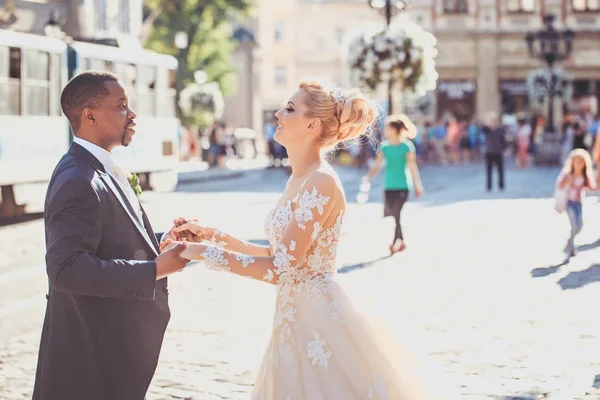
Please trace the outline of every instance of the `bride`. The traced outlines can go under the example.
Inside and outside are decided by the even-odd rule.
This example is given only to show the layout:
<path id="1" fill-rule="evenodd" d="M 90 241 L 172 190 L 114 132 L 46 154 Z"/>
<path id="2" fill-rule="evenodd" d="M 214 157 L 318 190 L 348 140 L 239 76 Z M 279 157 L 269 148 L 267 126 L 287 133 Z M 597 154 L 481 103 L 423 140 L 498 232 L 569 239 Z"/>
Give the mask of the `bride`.
<path id="1" fill-rule="evenodd" d="M 350 400 L 354 399 L 437 400 L 456 398 L 448 389 L 443 389 L 418 358 L 411 355 L 410 347 L 370 324 L 356 308 L 336 280 L 336 253 L 346 207 L 344 192 L 338 176 L 324 158 L 325 151 L 344 141 L 354 139 L 365 133 L 375 121 L 375 111 L 369 100 L 358 90 L 330 89 L 316 81 L 303 81 L 285 106 L 274 115 L 279 120 L 274 140 L 286 147 L 293 172 L 281 197 L 265 219 L 265 230 L 270 246 L 260 246 L 244 242 L 218 230 L 201 226 L 197 222 L 181 220 L 176 230 L 193 241 L 182 253 L 182 257 L 203 262 L 208 267 L 269 282 L 277 287 L 276 308 L 271 338 L 255 382 L 252 400 Z M 176 242 L 166 241 L 161 247 L 168 248 Z"/>

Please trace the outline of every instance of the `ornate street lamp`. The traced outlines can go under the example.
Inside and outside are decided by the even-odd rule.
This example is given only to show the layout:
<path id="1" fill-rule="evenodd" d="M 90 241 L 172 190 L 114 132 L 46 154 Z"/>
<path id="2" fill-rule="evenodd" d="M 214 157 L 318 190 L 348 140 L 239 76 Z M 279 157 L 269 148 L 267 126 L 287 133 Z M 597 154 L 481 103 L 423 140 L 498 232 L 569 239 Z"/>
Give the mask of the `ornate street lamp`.
<path id="1" fill-rule="evenodd" d="M 411 0 L 368 0 L 368 3 L 371 8 L 379 11 L 383 13 L 386 19 L 386 27 L 390 27 L 389 26 L 393 17 L 400 12 L 405 11 L 409 4 Z M 388 84 L 388 96 L 389 112 L 392 113 L 392 91 L 393 81 L 391 78 Z"/>
<path id="2" fill-rule="evenodd" d="M 374 9 L 381 11 L 385 15 L 386 21 L 386 26 L 389 26 L 393 17 L 398 13 L 405 10 L 410 2 L 410 0 L 368 0 L 369 6 Z"/>
<path id="3" fill-rule="evenodd" d="M 62 28 L 58 12 L 53 9 L 50 13 L 48 21 L 44 24 L 44 32 L 46 36 L 55 37 L 55 38 L 64 39 L 66 35 L 62 29 Z"/>
<path id="4" fill-rule="evenodd" d="M 546 28 L 536 32 L 527 32 L 525 38 L 530 56 L 537 59 L 545 62 L 548 67 L 551 78 L 548 94 L 548 116 L 546 126 L 546 131 L 554 133 L 554 118 L 553 101 L 557 91 L 556 84 L 556 77 L 552 70 L 555 63 L 568 59 L 572 51 L 572 44 L 575 34 L 570 28 L 563 31 L 557 31 L 553 26 L 555 18 L 554 14 L 547 14 L 543 20 Z"/>

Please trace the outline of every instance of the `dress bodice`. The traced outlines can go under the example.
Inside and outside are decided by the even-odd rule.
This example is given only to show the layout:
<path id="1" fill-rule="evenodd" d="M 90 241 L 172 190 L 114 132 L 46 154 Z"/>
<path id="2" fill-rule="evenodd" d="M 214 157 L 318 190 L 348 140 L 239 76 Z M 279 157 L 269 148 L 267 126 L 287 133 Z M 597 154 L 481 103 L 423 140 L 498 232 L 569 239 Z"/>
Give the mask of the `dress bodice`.
<path id="1" fill-rule="evenodd" d="M 317 191 L 306 191 L 287 201 L 272 208 L 265 219 L 265 232 L 271 248 L 276 250 L 281 243 L 286 228 L 291 224 L 297 224 L 302 229 L 299 234 L 310 235 L 310 246 L 303 259 L 296 264 L 296 268 L 305 269 L 308 278 L 318 274 L 325 274 L 336 273 L 336 254 L 341 232 L 343 217 L 343 211 L 340 209 L 332 211 L 337 214 L 335 219 L 331 218 L 332 222 L 324 226 L 317 222 L 312 223 L 312 232 L 308 231 L 307 222 L 312 220 L 312 214 L 311 209 L 319 206 L 319 202 L 323 203 L 329 201 L 328 197 L 320 196 Z"/>

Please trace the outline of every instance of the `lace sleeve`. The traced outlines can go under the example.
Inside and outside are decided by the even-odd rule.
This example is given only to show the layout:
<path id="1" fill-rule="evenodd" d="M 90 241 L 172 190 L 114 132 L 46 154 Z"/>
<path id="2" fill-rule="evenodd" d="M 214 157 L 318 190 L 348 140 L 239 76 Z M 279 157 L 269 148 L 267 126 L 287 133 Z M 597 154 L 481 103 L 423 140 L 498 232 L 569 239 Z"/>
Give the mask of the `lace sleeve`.
<path id="1" fill-rule="evenodd" d="M 267 281 L 276 284 L 294 283 L 308 278 L 321 271 L 308 268 L 309 263 L 304 262 L 312 246 L 323 227 L 327 225 L 330 219 L 336 220 L 343 207 L 340 190 L 331 176 L 323 173 L 318 173 L 307 181 L 303 189 L 292 199 L 295 206 L 292 217 L 284 229 L 281 239 L 274 250 L 271 256 L 254 257 L 247 254 L 228 251 L 219 246 L 191 243 L 181 255 L 185 258 L 202 261 L 210 268 L 228 271 L 236 274 Z"/>

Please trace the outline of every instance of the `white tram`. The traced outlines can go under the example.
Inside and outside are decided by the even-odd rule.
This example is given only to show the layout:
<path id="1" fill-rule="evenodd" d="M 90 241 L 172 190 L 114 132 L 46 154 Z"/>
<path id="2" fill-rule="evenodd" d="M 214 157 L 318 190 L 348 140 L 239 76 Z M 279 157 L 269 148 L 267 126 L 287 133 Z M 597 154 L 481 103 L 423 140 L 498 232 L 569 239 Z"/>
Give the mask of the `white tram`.
<path id="1" fill-rule="evenodd" d="M 179 128 L 175 113 L 175 78 L 177 63 L 176 58 L 141 49 L 134 50 L 75 41 L 68 45 L 58 39 L 0 29 L 0 185 L 1 189 L 0 218 L 24 213 L 24 205 L 32 203 L 40 204 L 54 167 L 69 146 L 72 138 L 69 125 L 60 108 L 60 93 L 70 77 L 88 69 L 112 71 L 121 76 L 127 88 L 132 108 L 137 114 L 137 132 L 129 147 L 115 149 L 114 153 L 123 167 L 140 175 L 143 187 L 158 190 L 171 190 L 177 183 L 177 175 L 174 168 L 177 158 Z"/>

